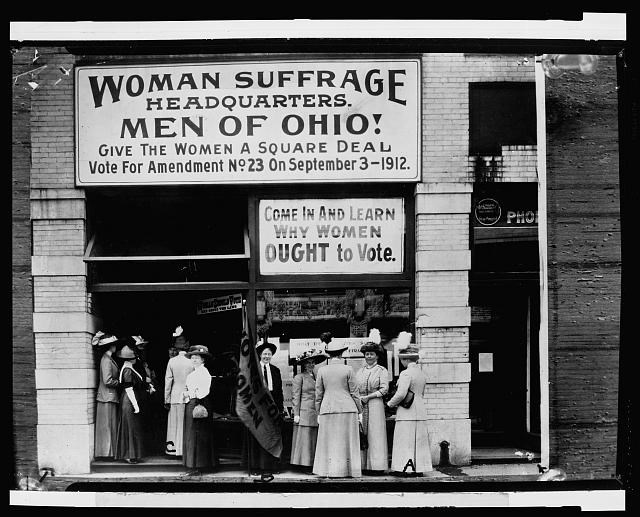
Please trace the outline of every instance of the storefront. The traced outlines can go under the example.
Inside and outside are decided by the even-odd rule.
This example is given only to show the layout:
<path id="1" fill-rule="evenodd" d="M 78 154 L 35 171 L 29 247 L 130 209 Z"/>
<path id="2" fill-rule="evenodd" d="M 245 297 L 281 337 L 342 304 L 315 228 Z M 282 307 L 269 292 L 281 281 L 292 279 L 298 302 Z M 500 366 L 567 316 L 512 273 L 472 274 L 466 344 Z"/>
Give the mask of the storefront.
<path id="1" fill-rule="evenodd" d="M 192 342 L 208 346 L 214 357 L 206 364 L 214 377 L 216 436 L 225 464 L 239 464 L 242 425 L 235 414 L 235 378 L 245 307 L 251 335 L 266 331 L 278 348 L 273 360 L 282 372 L 285 409 L 291 417 L 291 381 L 297 370 L 295 357 L 318 342 L 321 332 L 331 331 L 335 339 L 349 341 L 345 362 L 358 370 L 364 361 L 359 349 L 373 327 L 379 329 L 389 354 L 382 361 L 396 379 L 400 368 L 392 341 L 402 330 L 415 333 L 414 242 L 415 230 L 414 189 L 421 176 L 420 59 L 322 59 L 301 61 L 295 58 L 283 60 L 166 63 L 76 67 L 76 120 L 77 142 L 76 187 L 86 189 L 88 242 L 84 257 L 94 312 L 115 335 L 142 335 L 151 342 L 145 354 L 161 382 L 174 328 L 181 324 Z M 162 455 L 166 448 L 161 432 L 167 421 L 159 397 L 149 419 L 151 454 Z M 285 421 L 285 461 L 289 453 L 291 418 Z"/>
<path id="2" fill-rule="evenodd" d="M 293 359 L 327 330 L 349 345 L 344 361 L 357 369 L 363 365 L 359 348 L 373 327 L 380 331 L 387 357 L 380 358 L 394 382 L 401 370 L 394 341 L 402 330 L 412 333 L 428 381 L 423 394 L 428 413 L 430 453 L 436 467 L 444 454 L 453 465 L 470 465 L 474 447 L 520 448 L 543 454 L 538 354 L 538 250 L 535 188 L 537 180 L 536 141 L 531 139 L 531 108 L 535 109 L 533 60 L 520 66 L 507 55 L 442 54 L 354 56 L 144 56 L 84 55 L 59 49 L 49 58 L 74 69 L 74 84 L 62 84 L 56 95 L 34 94 L 34 110 L 42 119 L 32 129 L 35 157 L 31 185 L 33 231 L 34 327 L 38 408 L 38 462 L 64 474 L 90 472 L 96 465 L 93 450 L 96 374 L 91 338 L 98 330 L 147 338 L 147 359 L 161 387 L 174 329 L 182 325 L 191 342 L 208 346 L 213 356 L 207 365 L 214 378 L 217 444 L 227 465 L 238 465 L 241 425 L 234 414 L 235 370 L 244 318 L 253 336 L 264 330 L 278 347 L 273 360 L 283 373 L 285 408 L 290 406 L 291 381 L 297 370 Z M 148 424 L 151 455 L 164 455 L 166 413 L 159 398 Z M 81 356 L 71 369 L 59 354 L 62 349 Z M 284 461 L 289 451 L 291 419 L 285 421 Z M 482 131 L 476 122 L 492 113 L 495 120 Z M 389 441 L 395 420 L 388 414 Z"/>

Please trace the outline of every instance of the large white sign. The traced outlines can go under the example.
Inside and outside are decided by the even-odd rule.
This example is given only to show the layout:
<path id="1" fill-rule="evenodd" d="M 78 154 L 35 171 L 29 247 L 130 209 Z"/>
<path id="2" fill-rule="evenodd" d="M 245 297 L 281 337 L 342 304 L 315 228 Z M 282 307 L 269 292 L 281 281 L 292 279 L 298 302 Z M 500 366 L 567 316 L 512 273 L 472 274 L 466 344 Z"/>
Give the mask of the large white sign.
<path id="1" fill-rule="evenodd" d="M 77 67 L 75 71 L 76 99 L 76 182 L 78 186 L 156 184 L 334 182 L 361 181 L 419 181 L 421 143 L 420 120 L 420 62 L 416 59 L 344 59 L 340 60 L 235 62 Z"/>
<path id="2" fill-rule="evenodd" d="M 403 269 L 404 225 L 404 200 L 400 198 L 350 198 L 346 199 L 299 199 L 259 200 L 259 235 L 260 273 L 264 275 L 285 274 L 336 274 L 401 273 Z"/>

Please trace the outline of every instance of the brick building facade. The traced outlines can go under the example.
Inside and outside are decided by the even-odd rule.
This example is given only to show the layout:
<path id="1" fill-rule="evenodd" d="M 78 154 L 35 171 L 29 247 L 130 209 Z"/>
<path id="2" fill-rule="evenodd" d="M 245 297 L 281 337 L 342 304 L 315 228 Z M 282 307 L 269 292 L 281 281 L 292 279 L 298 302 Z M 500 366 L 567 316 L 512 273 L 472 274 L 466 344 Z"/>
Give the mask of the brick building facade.
<path id="1" fill-rule="evenodd" d="M 14 126 L 13 131 L 13 301 L 13 403 L 14 459 L 16 469 L 49 466 L 64 475 L 91 471 L 97 377 L 90 337 L 108 323 L 89 282 L 85 254 L 91 233 L 85 189 L 75 186 L 75 124 L 73 75 L 60 75 L 59 71 L 90 62 L 118 63 L 124 56 L 80 56 L 62 47 L 38 47 L 41 62 L 49 66 L 38 74 L 39 87 L 31 92 L 22 80 L 13 85 Z M 617 411 L 620 274 L 616 125 L 615 66 L 613 58 L 605 57 L 601 75 L 579 79 L 578 92 L 571 92 L 576 80 L 574 74 L 547 86 L 548 118 L 550 99 L 571 98 L 576 105 L 563 106 L 565 117 L 547 132 L 549 299 L 549 364 L 539 367 L 549 374 L 549 390 L 536 407 L 550 416 L 548 428 L 542 423 L 541 461 L 564 468 L 571 477 L 614 477 Z M 421 178 L 413 190 L 415 235 L 406 236 L 413 241 L 413 336 L 421 351 L 421 365 L 429 380 L 423 396 L 428 408 L 432 459 L 438 465 L 442 441 L 448 442 L 453 465 L 469 465 L 473 446 L 470 401 L 473 388 L 470 343 L 472 324 L 471 282 L 473 245 L 472 198 L 480 162 L 492 169 L 492 184 L 536 184 L 539 169 L 536 144 L 505 144 L 493 155 L 470 154 L 470 84 L 478 83 L 536 83 L 535 58 L 512 55 L 454 53 L 422 53 L 421 60 L 422 137 Z M 34 47 L 20 47 L 13 56 L 13 76 L 30 69 Z M 216 62 L 221 55 L 184 55 L 180 61 L 196 58 Z M 140 64 L 159 56 L 127 56 L 129 62 Z M 584 109 L 584 117 L 574 117 L 573 109 Z M 584 200 L 590 200 L 590 210 L 583 211 Z M 607 196 L 596 195 L 604 185 Z"/>

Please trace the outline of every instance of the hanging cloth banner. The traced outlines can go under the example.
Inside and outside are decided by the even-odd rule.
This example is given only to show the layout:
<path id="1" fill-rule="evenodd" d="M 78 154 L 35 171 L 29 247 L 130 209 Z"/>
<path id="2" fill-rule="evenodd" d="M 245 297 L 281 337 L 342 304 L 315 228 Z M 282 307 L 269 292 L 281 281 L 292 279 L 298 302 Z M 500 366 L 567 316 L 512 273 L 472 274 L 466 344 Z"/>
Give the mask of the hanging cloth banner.
<path id="1" fill-rule="evenodd" d="M 282 416 L 268 389 L 264 384 L 258 368 L 258 360 L 254 344 L 246 333 L 241 340 L 239 371 L 237 379 L 236 413 L 261 446 L 272 455 L 279 458 L 283 449 L 281 432 L 282 422 Z"/>

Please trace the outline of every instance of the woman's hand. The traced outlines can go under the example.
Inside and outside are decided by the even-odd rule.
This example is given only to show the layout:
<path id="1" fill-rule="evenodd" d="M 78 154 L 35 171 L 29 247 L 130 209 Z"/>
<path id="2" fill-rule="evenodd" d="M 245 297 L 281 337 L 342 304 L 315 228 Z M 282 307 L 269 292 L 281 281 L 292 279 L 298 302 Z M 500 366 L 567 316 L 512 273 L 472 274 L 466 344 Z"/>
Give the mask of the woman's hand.
<path id="1" fill-rule="evenodd" d="M 299 415 L 295 415 L 294 418 L 294 423 L 297 424 L 300 422 L 300 417 Z"/>
<path id="2" fill-rule="evenodd" d="M 361 396 L 360 399 L 361 403 L 366 404 L 370 398 L 369 395 L 364 395 L 366 396 Z"/>

